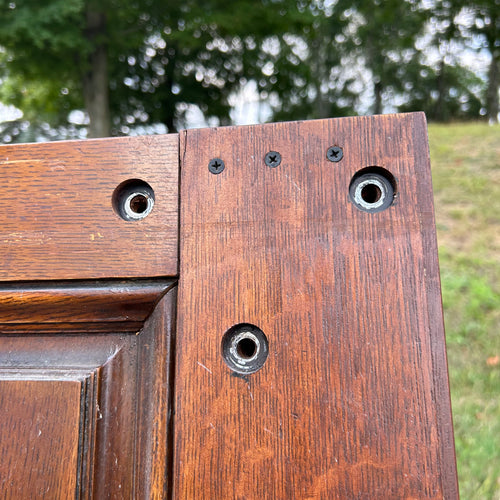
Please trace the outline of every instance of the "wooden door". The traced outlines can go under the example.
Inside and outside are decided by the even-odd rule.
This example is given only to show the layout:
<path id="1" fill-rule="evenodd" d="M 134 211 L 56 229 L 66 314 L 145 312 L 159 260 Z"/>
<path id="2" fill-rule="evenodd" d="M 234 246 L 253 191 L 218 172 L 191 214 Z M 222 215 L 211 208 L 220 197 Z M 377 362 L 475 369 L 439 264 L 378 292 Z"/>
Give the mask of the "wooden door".
<path id="1" fill-rule="evenodd" d="M 425 118 L 419 113 L 187 131 L 174 135 L 0 147 L 1 184 L 0 363 L 0 490 L 5 498 L 345 499 L 458 498 Z"/>

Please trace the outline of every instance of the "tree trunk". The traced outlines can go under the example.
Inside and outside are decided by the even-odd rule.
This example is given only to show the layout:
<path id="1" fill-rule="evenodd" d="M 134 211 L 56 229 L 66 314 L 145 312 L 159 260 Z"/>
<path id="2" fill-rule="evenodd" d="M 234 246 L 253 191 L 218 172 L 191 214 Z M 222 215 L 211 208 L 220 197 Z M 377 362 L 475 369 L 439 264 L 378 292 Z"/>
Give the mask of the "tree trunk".
<path id="1" fill-rule="evenodd" d="M 487 118 L 490 123 L 498 123 L 499 105 L 500 70 L 500 59 L 499 54 L 492 53 L 492 58 L 489 69 L 488 80 L 488 85 L 486 98 Z"/>
<path id="2" fill-rule="evenodd" d="M 445 122 L 448 118 L 448 114 L 446 110 L 445 99 L 445 95 L 447 91 L 446 72 L 444 59 L 439 63 L 439 69 L 436 82 L 437 86 L 438 95 L 433 114 L 434 119 L 440 122 Z"/>
<path id="3" fill-rule="evenodd" d="M 165 68 L 165 82 L 164 80 L 165 94 L 161 104 L 161 120 L 166 126 L 169 133 L 177 132 L 176 122 L 176 109 L 177 99 L 173 92 L 175 81 L 175 74 L 177 54 L 177 48 L 175 45 L 171 45 L 169 55 L 168 62 Z"/>
<path id="4" fill-rule="evenodd" d="M 103 137 L 110 136 L 109 84 L 107 47 L 104 39 L 106 32 L 106 19 L 104 14 L 89 7 L 86 14 L 87 28 L 87 37 L 93 48 L 88 57 L 86 70 L 82 78 L 84 102 L 86 110 L 89 116 L 89 120 L 88 137 Z"/>
<path id="5" fill-rule="evenodd" d="M 321 88 L 323 84 L 329 80 L 329 71 L 330 69 L 327 60 L 326 46 L 324 42 L 327 38 L 328 35 L 325 31 L 325 25 L 323 23 L 318 34 L 312 42 L 312 55 L 311 64 L 312 74 L 315 75 L 316 81 L 316 89 L 317 93 L 315 98 L 313 114 L 310 118 L 322 119 L 330 117 L 331 113 L 331 107 L 328 102 L 328 95 L 323 95 Z"/>
<path id="6" fill-rule="evenodd" d="M 167 114 L 165 118 L 164 123 L 167 128 L 167 132 L 169 133 L 173 133 L 177 132 L 177 131 L 174 120 L 175 118 L 173 111 L 172 112 Z"/>
<path id="7" fill-rule="evenodd" d="M 374 106 L 374 114 L 379 115 L 377 114 L 382 114 L 382 89 L 383 91 L 382 83 L 379 81 L 375 81 L 374 86 L 375 101 Z"/>

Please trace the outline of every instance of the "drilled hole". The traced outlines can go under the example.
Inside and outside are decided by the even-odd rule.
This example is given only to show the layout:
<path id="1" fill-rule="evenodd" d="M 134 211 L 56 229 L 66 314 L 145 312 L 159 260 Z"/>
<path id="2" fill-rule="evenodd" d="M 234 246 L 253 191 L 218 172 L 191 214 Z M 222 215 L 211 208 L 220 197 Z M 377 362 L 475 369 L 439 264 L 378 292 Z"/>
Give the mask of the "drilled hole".
<path id="1" fill-rule="evenodd" d="M 143 219 L 150 214 L 153 209 L 155 200 L 154 192 L 150 185 L 143 181 L 138 179 L 131 179 L 120 184 L 114 191 L 112 199 L 112 204 L 115 211 L 121 218 L 127 221 L 137 221 Z"/>
<path id="2" fill-rule="evenodd" d="M 238 355 L 242 358 L 246 359 L 250 359 L 256 354 L 257 350 L 257 344 L 253 339 L 249 338 L 242 338 L 237 344 L 236 350 Z"/>
<path id="3" fill-rule="evenodd" d="M 132 211 L 138 214 L 142 214 L 143 213 L 147 210 L 148 206 L 148 202 L 147 198 L 143 195 L 142 194 L 138 194 L 131 199 L 130 203 L 130 207 Z"/>
<path id="4" fill-rule="evenodd" d="M 393 204 L 396 193 L 396 181 L 394 177 L 390 172 L 383 168 L 374 166 L 365 168 L 357 172 L 353 177 L 349 186 L 349 196 L 351 201 L 359 210 L 371 213 L 376 213 L 384 210 L 388 208 Z"/>
<path id="5" fill-rule="evenodd" d="M 361 196 L 364 201 L 369 204 L 373 204 L 380 200 L 382 193 L 380 187 L 374 184 L 368 184 L 362 188 L 361 192 Z"/>
<path id="6" fill-rule="evenodd" d="M 238 324 L 229 329 L 224 335 L 222 341 L 222 353 L 224 360 L 231 370 L 238 373 L 247 374 L 255 372 L 263 366 L 268 356 L 269 351 L 267 338 L 263 332 L 259 328 L 254 325 L 248 324 Z"/>

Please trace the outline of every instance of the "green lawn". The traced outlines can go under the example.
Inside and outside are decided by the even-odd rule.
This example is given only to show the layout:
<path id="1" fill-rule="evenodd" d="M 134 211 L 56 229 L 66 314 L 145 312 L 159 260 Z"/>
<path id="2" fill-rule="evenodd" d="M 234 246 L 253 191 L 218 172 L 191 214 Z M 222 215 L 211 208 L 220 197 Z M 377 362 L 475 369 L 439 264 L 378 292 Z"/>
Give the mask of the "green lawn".
<path id="1" fill-rule="evenodd" d="M 500 499 L 500 126 L 489 126 L 485 124 L 466 124 L 438 125 L 430 124 L 429 131 L 437 226 L 450 377 L 460 489 L 462 499 Z"/>

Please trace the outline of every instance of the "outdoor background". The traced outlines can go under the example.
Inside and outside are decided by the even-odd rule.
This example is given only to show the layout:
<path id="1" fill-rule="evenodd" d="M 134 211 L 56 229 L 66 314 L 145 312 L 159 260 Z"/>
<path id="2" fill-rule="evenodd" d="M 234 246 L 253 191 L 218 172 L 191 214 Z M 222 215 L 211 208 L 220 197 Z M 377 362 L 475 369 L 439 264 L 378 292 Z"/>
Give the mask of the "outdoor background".
<path id="1" fill-rule="evenodd" d="M 428 118 L 452 399 L 461 494 L 464 499 L 500 499 L 500 144 L 499 105 L 500 61 L 500 0 L 181 0 L 0 0 L 0 142 L 7 143 L 123 135 L 175 132 L 181 128 L 425 110 Z"/>

